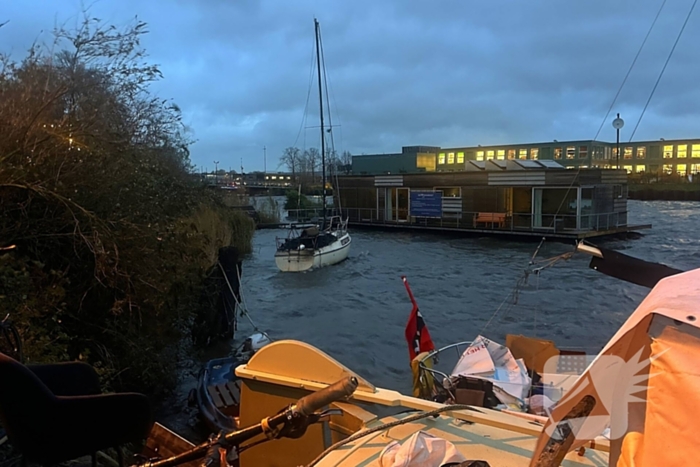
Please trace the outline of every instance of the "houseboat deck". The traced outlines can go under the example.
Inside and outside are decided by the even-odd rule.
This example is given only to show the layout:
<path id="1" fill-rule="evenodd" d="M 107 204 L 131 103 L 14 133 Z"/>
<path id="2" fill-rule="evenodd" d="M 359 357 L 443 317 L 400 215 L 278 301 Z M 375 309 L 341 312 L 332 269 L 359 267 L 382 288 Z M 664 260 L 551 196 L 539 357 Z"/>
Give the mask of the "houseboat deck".
<path id="1" fill-rule="evenodd" d="M 409 216 L 407 212 L 398 211 L 389 221 L 384 210 L 351 208 L 346 208 L 341 211 L 343 217 L 348 216 L 350 227 L 380 230 L 429 231 L 439 233 L 457 233 L 509 237 L 530 237 L 539 239 L 543 236 L 561 240 L 596 238 L 634 232 L 651 228 L 652 224 L 639 224 L 633 225 L 621 224 L 620 221 L 627 218 L 626 212 L 619 212 L 578 216 L 578 225 L 589 227 L 584 229 L 573 228 L 577 221 L 576 216 L 561 215 L 542 217 L 537 220 L 540 226 L 533 226 L 532 215 L 491 212 L 451 212 L 446 216 L 433 218 Z M 301 219 L 311 222 L 322 217 L 322 210 L 289 210 L 290 218 Z M 334 209 L 331 215 L 340 215 Z"/>

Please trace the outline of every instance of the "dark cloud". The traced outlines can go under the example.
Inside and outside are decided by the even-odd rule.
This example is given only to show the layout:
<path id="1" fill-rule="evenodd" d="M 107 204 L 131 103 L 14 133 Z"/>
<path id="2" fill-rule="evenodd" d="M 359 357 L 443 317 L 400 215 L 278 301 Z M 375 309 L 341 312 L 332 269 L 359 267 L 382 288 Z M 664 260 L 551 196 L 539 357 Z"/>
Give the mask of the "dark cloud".
<path id="1" fill-rule="evenodd" d="M 277 157 L 287 145 L 318 146 L 318 128 L 318 110 L 316 83 L 311 89 L 306 123 L 302 123 L 313 68 L 313 16 L 319 17 L 330 84 L 336 147 L 356 153 L 395 152 L 403 145 L 419 144 L 449 146 L 593 138 L 662 1 L 618 0 L 563 1 L 559 0 L 478 2 L 459 0 L 432 2 L 408 0 L 381 2 L 367 0 L 341 1 L 198 0 L 101 1 L 91 4 L 91 14 L 120 26 L 136 16 L 149 23 L 150 34 L 144 42 L 152 60 L 160 65 L 166 78 L 155 87 L 160 96 L 172 98 L 181 106 L 198 142 L 192 148 L 194 163 L 211 168 L 215 159 L 221 166 L 239 168 L 242 157 L 245 170 L 263 169 L 263 146 L 267 147 L 268 169 L 277 168 Z M 634 139 L 699 137 L 700 90 L 696 84 L 700 69 L 696 45 L 700 36 L 700 10 L 692 16 Z M 693 0 L 668 1 L 614 109 L 626 118 L 623 139 L 631 133 Z M 79 0 L 2 0 L 0 20 L 11 20 L 0 32 L 4 49 L 19 57 L 35 39 L 51 42 L 49 32 L 55 24 L 76 22 L 81 6 Z M 598 139 L 614 140 L 614 131 L 607 120 Z"/>

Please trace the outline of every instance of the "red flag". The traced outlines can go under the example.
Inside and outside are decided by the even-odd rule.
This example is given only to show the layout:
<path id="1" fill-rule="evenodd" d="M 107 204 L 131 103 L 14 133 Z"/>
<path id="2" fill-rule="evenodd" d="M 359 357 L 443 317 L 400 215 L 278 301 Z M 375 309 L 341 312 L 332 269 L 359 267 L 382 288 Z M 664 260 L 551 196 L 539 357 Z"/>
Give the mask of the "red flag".
<path id="1" fill-rule="evenodd" d="M 414 297 L 405 276 L 401 276 L 413 306 L 405 331 L 405 335 L 409 348 L 409 353 L 411 362 L 419 354 L 426 351 L 430 351 L 435 349 L 434 345 Z"/>

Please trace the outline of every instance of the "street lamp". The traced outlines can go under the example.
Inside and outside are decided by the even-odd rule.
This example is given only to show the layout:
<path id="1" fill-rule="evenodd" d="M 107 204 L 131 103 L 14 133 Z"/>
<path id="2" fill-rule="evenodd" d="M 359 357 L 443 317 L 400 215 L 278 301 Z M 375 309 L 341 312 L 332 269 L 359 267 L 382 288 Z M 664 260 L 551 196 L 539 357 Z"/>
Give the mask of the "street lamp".
<path id="1" fill-rule="evenodd" d="M 615 127 L 617 134 L 617 161 L 616 168 L 619 169 L 620 149 L 620 130 L 624 125 L 624 120 L 620 118 L 620 114 L 618 112 L 617 114 L 617 118 L 613 120 L 612 125 L 614 129 Z"/>
<path id="2" fill-rule="evenodd" d="M 219 187 L 218 186 L 218 165 L 219 161 L 213 161 L 215 164 L 215 186 Z"/>

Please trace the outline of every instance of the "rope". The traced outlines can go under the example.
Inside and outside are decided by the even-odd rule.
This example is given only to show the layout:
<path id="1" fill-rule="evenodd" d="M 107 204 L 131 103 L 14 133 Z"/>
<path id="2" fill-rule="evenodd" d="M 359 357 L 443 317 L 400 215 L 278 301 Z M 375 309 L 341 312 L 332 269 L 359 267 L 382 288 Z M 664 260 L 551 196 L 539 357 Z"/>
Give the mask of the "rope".
<path id="1" fill-rule="evenodd" d="M 665 5 L 667 0 L 664 0 L 641 45 L 634 59 L 631 64 L 629 69 L 618 90 L 607 112 L 604 117 L 598 130 L 593 140 L 595 141 L 599 135 L 608 117 L 628 78 L 643 48 L 659 17 L 661 12 Z"/>
<path id="2" fill-rule="evenodd" d="M 629 142 L 631 142 L 654 94 L 661 79 L 670 60 L 681 37 L 693 11 L 697 3 L 697 0 L 694 0 L 683 24 L 675 41 L 673 46 L 661 71 L 654 86 L 646 103 L 634 129 L 630 137 Z M 618 153 L 618 157 L 620 156 Z"/>
<path id="3" fill-rule="evenodd" d="M 238 301 L 224 269 L 221 263 L 217 262 L 218 265 L 222 271 L 224 277 L 230 291 L 240 311 L 241 316 L 245 316 L 248 320 L 255 331 L 268 337 L 268 339 L 272 340 L 267 333 L 260 330 L 255 324 L 251 318 L 247 309 L 242 303 Z M 240 271 L 238 267 L 236 267 L 239 283 L 240 285 Z M 243 294 L 239 292 L 242 300 L 243 300 Z"/>
<path id="4" fill-rule="evenodd" d="M 329 453 L 342 446 L 374 433 L 412 422 L 420 419 L 438 415 L 443 412 L 461 410 L 472 410 L 472 407 L 468 405 L 456 404 L 446 406 L 427 412 L 423 412 L 392 422 L 383 424 L 363 431 L 355 434 L 330 446 L 305 467 L 313 467 Z"/>

